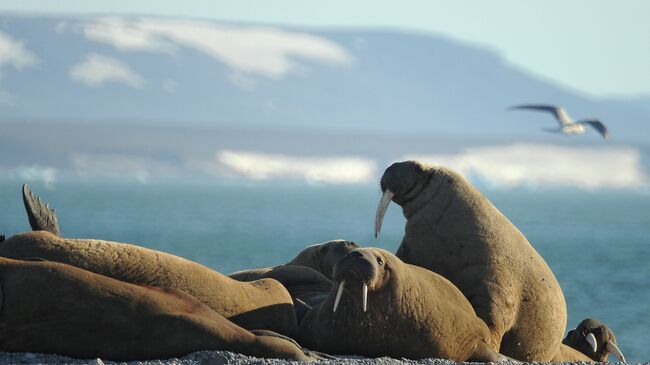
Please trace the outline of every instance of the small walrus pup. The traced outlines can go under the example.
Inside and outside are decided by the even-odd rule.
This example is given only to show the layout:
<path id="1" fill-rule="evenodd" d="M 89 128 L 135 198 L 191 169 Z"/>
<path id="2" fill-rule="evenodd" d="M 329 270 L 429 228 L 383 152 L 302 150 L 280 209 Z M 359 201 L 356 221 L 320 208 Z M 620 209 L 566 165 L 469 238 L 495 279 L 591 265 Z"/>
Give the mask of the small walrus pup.
<path id="1" fill-rule="evenodd" d="M 181 290 L 193 296 L 226 318 L 247 329 L 263 329 L 270 330 L 292 337 L 297 330 L 297 319 L 291 296 L 285 288 L 276 280 L 266 279 L 249 282 L 240 282 L 207 267 L 174 255 L 129 244 L 91 239 L 75 239 L 63 238 L 53 234 L 59 232 L 55 211 L 45 204 L 23 185 L 23 198 L 31 226 L 36 231 L 13 235 L 0 244 L 0 256 L 16 259 L 40 258 L 50 261 L 60 262 L 126 282 Z"/>
<path id="2" fill-rule="evenodd" d="M 396 255 L 405 262 L 431 270 L 445 277 L 458 287 L 469 301 L 479 317 L 485 321 L 492 333 L 492 348 L 514 359 L 530 362 L 551 360 L 559 348 L 566 326 L 567 316 L 565 300 L 561 289 L 550 268 L 518 229 L 476 189 L 461 176 L 447 168 L 410 161 L 393 163 L 381 177 L 381 189 L 383 193 L 375 220 L 375 236 L 379 233 L 384 213 L 391 200 L 401 206 L 406 220 L 405 234 Z"/>
<path id="3" fill-rule="evenodd" d="M 574 330 L 569 331 L 567 335 L 562 342 L 563 344 L 572 348 L 587 356 L 590 360 L 598 362 L 606 362 L 610 353 L 616 357 L 620 362 L 626 362 L 625 358 L 618 346 L 613 331 L 606 325 L 600 321 L 592 318 L 587 318 L 581 322 Z M 559 362 L 574 361 L 574 359 L 560 358 L 555 357 L 552 361 Z"/>
<path id="4" fill-rule="evenodd" d="M 349 253 L 336 264 L 334 270 L 334 280 L 341 284 L 332 288 L 328 296 L 318 307 L 308 311 L 301 323 L 298 339 L 305 346 L 335 354 L 352 354 L 374 357 L 388 356 L 398 358 L 418 359 L 435 357 L 449 359 L 460 362 L 465 361 L 491 362 L 508 359 L 489 348 L 490 333 L 484 322 L 477 317 L 468 301 L 454 285 L 443 277 L 428 270 L 404 263 L 392 254 L 384 250 L 375 248 L 359 248 Z"/>
<path id="5" fill-rule="evenodd" d="M 103 358 L 116 361 L 127 361 L 179 357 L 199 350 L 220 350 L 237 352 L 251 356 L 310 361 L 324 358 L 300 347 L 294 341 L 268 331 L 250 332 L 229 321 L 193 297 L 179 290 L 154 288 L 126 283 L 65 264 L 40 261 L 22 261 L 0 258 L 0 351 L 53 353 L 80 358 Z"/>

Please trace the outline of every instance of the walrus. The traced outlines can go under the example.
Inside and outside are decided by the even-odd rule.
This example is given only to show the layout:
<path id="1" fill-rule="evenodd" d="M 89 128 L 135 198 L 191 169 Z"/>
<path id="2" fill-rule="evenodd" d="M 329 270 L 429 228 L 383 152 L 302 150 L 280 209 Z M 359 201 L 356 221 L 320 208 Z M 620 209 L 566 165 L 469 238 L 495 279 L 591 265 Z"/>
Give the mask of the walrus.
<path id="1" fill-rule="evenodd" d="M 297 319 L 291 296 L 277 280 L 265 279 L 249 282 L 240 282 L 207 267 L 174 255 L 129 244 L 91 239 L 72 239 L 56 236 L 53 232 L 59 232 L 58 224 L 52 225 L 56 220 L 55 212 L 29 191 L 26 185 L 22 189 L 30 224 L 36 231 L 18 234 L 8 238 L 0 244 L 0 256 L 16 259 L 38 258 L 67 264 L 126 282 L 181 290 L 193 296 L 224 317 L 247 329 L 263 329 L 270 330 L 289 336 L 294 335 L 297 329 Z"/>
<path id="2" fill-rule="evenodd" d="M 525 361 L 549 361 L 558 350 L 566 327 L 567 315 L 565 300 L 561 288 L 548 265 L 516 227 L 475 188 L 456 172 L 440 166 L 427 165 L 417 161 L 406 161 L 392 164 L 384 173 L 381 179 L 382 196 L 375 219 L 375 236 L 379 233 L 386 208 L 391 201 L 401 206 L 406 219 L 405 234 L 395 255 L 405 262 L 431 270 L 447 278 L 461 290 L 479 316 L 491 330 L 493 347 L 506 356 Z"/>
<path id="3" fill-rule="evenodd" d="M 351 251 L 359 247 L 355 242 L 341 239 L 338 239 L 310 245 L 305 248 L 295 257 L 285 264 L 272 267 L 237 271 L 227 275 L 231 278 L 242 281 L 249 281 L 258 279 L 262 277 L 270 271 L 281 266 L 301 266 L 308 267 L 322 274 L 330 280 L 332 276 L 333 268 L 337 261 Z"/>
<path id="4" fill-rule="evenodd" d="M 220 350 L 236 352 L 252 356 L 278 358 L 303 361 L 313 361 L 324 357 L 300 347 L 295 342 L 269 331 L 250 332 L 229 321 L 190 295 L 178 290 L 141 286 L 120 281 L 65 264 L 45 261 L 20 261 L 0 257 L 0 351 L 53 353 L 80 358 L 102 358 L 117 361 L 125 361 L 177 357 L 201 350 Z"/>
<path id="5" fill-rule="evenodd" d="M 610 353 L 616 357 L 620 362 L 626 362 L 625 358 L 618 346 L 613 332 L 607 325 L 596 319 L 588 318 L 580 322 L 576 328 L 568 332 L 567 336 L 562 341 L 563 345 L 568 346 L 578 351 L 592 361 L 601 362 L 606 362 Z M 554 362 L 576 361 L 574 359 L 560 358 L 554 358 Z"/>
<path id="6" fill-rule="evenodd" d="M 333 279 L 340 285 L 334 285 L 325 300 L 317 307 L 307 312 L 300 326 L 298 341 L 306 347 L 335 354 L 352 354 L 373 357 L 387 356 L 397 358 L 419 359 L 432 357 L 449 359 L 460 362 L 465 361 L 491 362 L 508 359 L 489 348 L 490 332 L 485 324 L 476 314 L 464 295 L 447 279 L 426 269 L 404 263 L 394 255 L 384 250 L 375 248 L 359 248 L 349 253 L 335 264 Z"/>
<path id="7" fill-rule="evenodd" d="M 331 279 L 334 266 L 338 260 L 353 250 L 359 247 L 355 242 L 341 239 L 336 239 L 308 246 L 295 257 L 285 264 L 271 267 L 238 271 L 227 275 L 231 278 L 242 281 L 249 281 L 270 278 L 277 280 L 285 286 L 293 298 L 299 322 L 306 311 L 319 304 L 325 299 L 332 285 Z"/>
<path id="8" fill-rule="evenodd" d="M 307 311 L 308 311 L 322 303 L 328 295 L 333 283 L 332 281 L 321 273 L 309 267 L 303 266 L 280 265 L 267 271 L 260 275 L 257 279 L 273 279 L 279 281 L 287 290 L 290 294 L 293 300 L 297 319 L 299 325 Z"/>

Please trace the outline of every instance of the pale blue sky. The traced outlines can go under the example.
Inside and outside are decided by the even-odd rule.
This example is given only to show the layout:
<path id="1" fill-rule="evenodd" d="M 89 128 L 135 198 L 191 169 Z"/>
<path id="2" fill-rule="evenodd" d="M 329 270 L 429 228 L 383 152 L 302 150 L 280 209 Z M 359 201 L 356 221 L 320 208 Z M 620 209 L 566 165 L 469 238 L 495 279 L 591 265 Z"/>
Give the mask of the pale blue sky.
<path id="1" fill-rule="evenodd" d="M 36 12 L 55 14 L 113 13 L 182 16 L 234 21 L 259 22 L 308 26 L 389 27 L 439 33 L 485 46 L 498 51 L 511 62 L 541 77 L 549 79 L 593 96 L 650 96 L 650 1 L 638 0 L 615 1 L 597 0 L 553 0 L 537 1 L 503 0 L 480 1 L 458 0 L 451 1 L 417 0 L 392 1 L 370 0 L 346 1 L 342 0 L 312 1 L 284 0 L 247 0 L 227 1 L 205 0 L 187 1 L 69 0 L 47 1 L 29 0 L 11 1 L 1 0 L 0 11 Z"/>

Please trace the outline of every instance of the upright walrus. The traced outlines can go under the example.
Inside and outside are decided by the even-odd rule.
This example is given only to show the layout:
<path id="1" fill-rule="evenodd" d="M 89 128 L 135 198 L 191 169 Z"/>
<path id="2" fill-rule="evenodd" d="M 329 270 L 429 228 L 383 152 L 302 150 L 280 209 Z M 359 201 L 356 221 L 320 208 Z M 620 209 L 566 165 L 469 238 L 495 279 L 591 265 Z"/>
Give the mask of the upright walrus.
<path id="1" fill-rule="evenodd" d="M 381 179 L 382 198 L 378 208 L 375 223 L 375 236 L 379 232 L 385 211 L 391 200 L 400 205 L 407 220 L 403 239 L 396 255 L 405 262 L 426 268 L 440 274 L 456 285 L 468 299 L 479 317 L 485 321 L 492 333 L 493 347 L 506 356 L 525 361 L 549 361 L 558 350 L 566 327 L 567 316 L 565 300 L 561 289 L 552 271 L 519 230 L 478 191 L 458 174 L 444 167 L 428 165 L 415 161 L 393 163 L 384 173 Z"/>
<path id="2" fill-rule="evenodd" d="M 269 331 L 250 332 L 229 321 L 193 297 L 178 290 L 153 288 L 126 283 L 65 264 L 41 261 L 22 261 L 0 258 L 0 351 L 53 353 L 80 358 L 102 358 L 118 361 L 179 357 L 198 350 L 223 350 L 236 352 L 252 356 L 278 358 L 303 361 L 311 361 L 323 358 L 298 346 L 295 342 Z"/>
<path id="3" fill-rule="evenodd" d="M 465 297 L 450 281 L 435 273 L 417 266 L 406 264 L 385 250 L 373 248 L 359 248 L 346 255 L 335 265 L 333 278 L 340 284 L 333 286 L 326 299 L 317 307 L 307 312 L 301 323 L 298 341 L 307 347 L 335 354 L 352 354 L 374 357 L 388 356 L 398 358 L 420 359 L 425 358 L 444 358 L 460 362 L 465 361 L 492 362 L 507 359 L 488 347 L 492 337 L 485 323 L 478 317 Z"/>
<path id="4" fill-rule="evenodd" d="M 297 319 L 291 296 L 285 288 L 276 280 L 266 279 L 249 282 L 241 282 L 230 278 L 216 271 L 199 264 L 174 255 L 129 244 L 90 239 L 74 239 L 62 238 L 46 231 L 36 231 L 13 235 L 0 244 L 0 256 L 17 259 L 38 258 L 64 263 L 126 282 L 181 290 L 193 296 L 226 318 L 247 329 L 267 329 L 292 337 L 297 329 Z M 50 224 L 56 221 L 55 213 L 24 186 L 23 195 L 28 214 L 33 229 L 58 229 L 58 224 Z"/>

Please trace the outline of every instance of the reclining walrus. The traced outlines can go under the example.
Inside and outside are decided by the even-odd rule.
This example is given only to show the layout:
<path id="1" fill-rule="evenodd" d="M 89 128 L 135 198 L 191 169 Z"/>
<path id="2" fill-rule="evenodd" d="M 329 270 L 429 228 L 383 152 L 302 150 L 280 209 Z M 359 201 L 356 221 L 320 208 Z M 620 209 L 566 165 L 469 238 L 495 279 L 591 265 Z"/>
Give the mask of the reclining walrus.
<path id="1" fill-rule="evenodd" d="M 268 331 L 248 331 L 229 321 L 190 295 L 176 289 L 162 289 L 132 284 L 113 279 L 65 264 L 42 261 L 20 261 L 0 257 L 0 351 L 53 353 L 80 358 L 102 358 L 118 361 L 179 357 L 199 350 L 220 350 L 237 352 L 251 356 L 278 358 L 303 361 L 312 361 L 324 358 L 300 347 L 292 340 Z"/>
<path id="2" fill-rule="evenodd" d="M 123 281 L 133 283 L 181 290 L 193 296 L 226 318 L 247 329 L 268 329 L 291 337 L 297 329 L 297 320 L 291 296 L 277 280 L 266 279 L 250 282 L 240 282 L 199 264 L 174 255 L 129 244 L 90 239 L 67 239 L 55 235 L 59 230 L 55 212 L 33 195 L 25 184 L 23 188 L 23 197 L 31 226 L 36 231 L 13 235 L 0 244 L 0 256 L 17 259 L 37 258 L 64 263 Z"/>
<path id="3" fill-rule="evenodd" d="M 463 361 L 493 362 L 508 359 L 490 348 L 490 332 L 484 322 L 478 317 L 465 297 L 451 282 L 437 274 L 422 268 L 404 263 L 392 254 L 384 250 L 375 248 L 359 248 L 349 253 L 335 265 L 333 279 L 340 284 L 333 286 L 326 299 L 317 307 L 307 312 L 301 323 L 298 341 L 307 347 L 335 354 L 351 354 L 372 357 L 387 356 L 397 358 L 419 359 L 432 357 Z"/>
<path id="4" fill-rule="evenodd" d="M 337 261 L 353 250 L 359 247 L 355 242 L 338 239 L 308 246 L 295 257 L 285 264 L 266 268 L 243 270 L 228 274 L 231 278 L 242 281 L 249 281 L 270 278 L 277 280 L 285 286 L 293 298 L 299 323 L 305 312 L 321 303 L 326 297 L 332 285 L 333 268 Z"/>
<path id="5" fill-rule="evenodd" d="M 606 325 L 600 321 L 590 318 L 581 321 L 576 328 L 568 332 L 567 336 L 564 338 L 561 350 L 552 360 L 554 362 L 587 361 L 606 362 L 610 353 L 622 362 L 626 361 L 624 356 L 618 347 L 617 342 L 612 330 Z"/>
<path id="6" fill-rule="evenodd" d="M 561 288 L 547 264 L 515 226 L 504 216 L 478 191 L 460 175 L 443 167 L 428 165 L 415 161 L 394 163 L 384 173 L 381 179 L 382 198 L 378 208 L 375 223 L 375 236 L 379 233 L 384 213 L 391 200 L 400 205 L 407 220 L 403 239 L 396 255 L 405 262 L 429 269 L 447 278 L 458 287 L 469 300 L 477 315 L 486 322 L 492 333 L 492 348 L 507 356 L 524 361 L 549 361 L 559 349 L 566 326 L 567 317 L 565 300 Z"/>
<path id="7" fill-rule="evenodd" d="M 281 266 L 301 266 L 308 267 L 320 273 L 330 280 L 332 278 L 333 268 L 337 261 L 351 251 L 359 247 L 356 243 L 348 240 L 337 239 L 307 246 L 295 257 L 284 265 L 265 268 L 242 270 L 227 275 L 231 278 L 242 281 L 249 281 L 256 280 L 263 277 L 270 271 Z"/>

